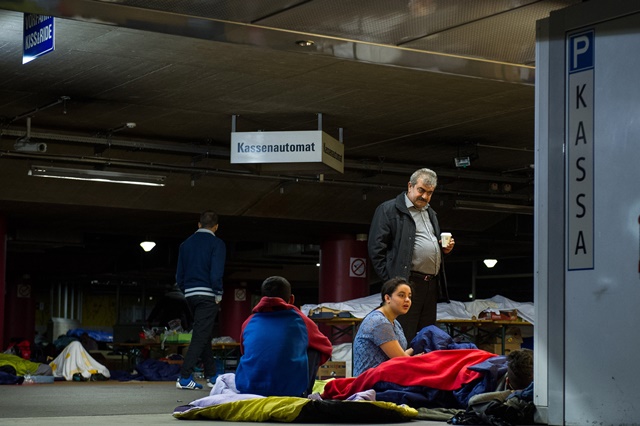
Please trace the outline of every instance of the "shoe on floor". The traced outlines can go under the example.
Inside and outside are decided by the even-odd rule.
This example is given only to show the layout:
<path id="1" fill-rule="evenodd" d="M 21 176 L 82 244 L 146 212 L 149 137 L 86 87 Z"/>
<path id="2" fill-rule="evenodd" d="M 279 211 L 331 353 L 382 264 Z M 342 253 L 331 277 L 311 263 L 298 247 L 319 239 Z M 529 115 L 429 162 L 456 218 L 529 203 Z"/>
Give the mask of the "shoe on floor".
<path id="1" fill-rule="evenodd" d="M 179 389 L 203 389 L 203 386 L 199 384 L 194 381 L 191 375 L 187 378 L 185 378 L 179 377 L 176 382 L 176 387 Z"/>
<path id="2" fill-rule="evenodd" d="M 88 381 L 88 379 L 84 377 L 81 373 L 74 373 L 72 377 L 72 381 Z"/>
<path id="3" fill-rule="evenodd" d="M 211 388 L 213 388 L 215 385 L 216 381 L 218 377 L 218 375 L 217 375 L 207 378 L 207 386 Z"/>
<path id="4" fill-rule="evenodd" d="M 102 374 L 100 373 L 95 373 L 97 374 L 92 374 L 90 378 L 90 381 L 105 381 L 110 380 Z"/>

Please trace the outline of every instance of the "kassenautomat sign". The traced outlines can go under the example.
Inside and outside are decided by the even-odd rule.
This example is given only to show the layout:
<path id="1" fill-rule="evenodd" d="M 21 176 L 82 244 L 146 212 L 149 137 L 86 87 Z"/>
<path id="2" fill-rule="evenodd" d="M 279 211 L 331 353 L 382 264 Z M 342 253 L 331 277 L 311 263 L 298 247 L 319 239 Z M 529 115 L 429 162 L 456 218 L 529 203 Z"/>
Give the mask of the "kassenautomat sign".
<path id="1" fill-rule="evenodd" d="M 231 164 L 259 164 L 264 165 L 263 169 L 272 171 L 285 170 L 318 171 L 316 172 L 331 171 L 344 172 L 344 145 L 321 130 L 316 131 L 264 132 L 232 132 L 231 137 Z"/>

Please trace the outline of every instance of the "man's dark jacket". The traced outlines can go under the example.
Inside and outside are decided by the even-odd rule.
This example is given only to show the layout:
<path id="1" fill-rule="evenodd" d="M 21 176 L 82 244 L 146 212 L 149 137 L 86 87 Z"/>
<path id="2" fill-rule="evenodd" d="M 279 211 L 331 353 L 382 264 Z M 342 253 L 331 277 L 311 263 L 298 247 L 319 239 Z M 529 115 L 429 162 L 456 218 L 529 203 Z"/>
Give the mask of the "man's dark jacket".
<path id="1" fill-rule="evenodd" d="M 368 250 L 372 265 L 376 273 L 383 282 L 395 277 L 403 277 L 408 279 L 410 274 L 416 229 L 415 223 L 405 203 L 405 191 L 394 199 L 386 201 L 378 206 L 374 214 L 370 228 L 368 243 Z M 449 301 L 444 264 L 444 254 L 441 250 L 442 258 L 439 272 L 440 298 Z M 427 211 L 437 237 L 441 234 L 436 212 L 429 206 Z"/>

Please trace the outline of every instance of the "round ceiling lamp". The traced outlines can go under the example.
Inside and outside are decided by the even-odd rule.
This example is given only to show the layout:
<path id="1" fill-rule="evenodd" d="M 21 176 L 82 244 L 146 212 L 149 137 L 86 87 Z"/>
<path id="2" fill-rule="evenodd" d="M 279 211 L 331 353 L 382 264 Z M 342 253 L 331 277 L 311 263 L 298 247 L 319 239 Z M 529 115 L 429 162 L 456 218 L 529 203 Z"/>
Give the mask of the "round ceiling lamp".
<path id="1" fill-rule="evenodd" d="M 145 252 L 148 252 L 152 250 L 156 245 L 156 243 L 152 241 L 144 241 L 140 243 L 140 245 Z"/>
<path id="2" fill-rule="evenodd" d="M 315 43 L 314 41 L 310 40 L 298 40 L 294 43 L 297 45 L 301 47 L 309 47 L 314 45 Z"/>
<path id="3" fill-rule="evenodd" d="M 497 264 L 497 260 L 495 259 L 485 259 L 483 262 L 487 268 L 492 268 Z"/>

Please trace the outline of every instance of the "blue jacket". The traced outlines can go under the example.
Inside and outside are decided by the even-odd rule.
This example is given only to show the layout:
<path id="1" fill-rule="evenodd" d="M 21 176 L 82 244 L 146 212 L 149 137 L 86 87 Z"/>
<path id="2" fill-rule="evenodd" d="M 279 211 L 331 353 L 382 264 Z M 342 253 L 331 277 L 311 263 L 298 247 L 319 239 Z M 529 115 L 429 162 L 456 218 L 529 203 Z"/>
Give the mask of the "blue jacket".
<path id="1" fill-rule="evenodd" d="M 226 255 L 226 248 L 224 242 L 208 229 L 200 228 L 180 245 L 176 277 L 176 281 L 186 297 L 195 296 L 220 296 L 224 293 L 222 280 Z"/>
<path id="2" fill-rule="evenodd" d="M 240 392 L 268 396 L 300 396 L 306 391 L 309 384 L 309 368 L 307 352 L 311 350 L 319 352 L 320 364 L 325 363 L 332 354 L 332 346 L 328 338 L 320 332 L 317 325 L 296 307 L 277 297 L 263 297 L 253 310 L 253 314 L 243 323 L 241 338 L 241 356 L 236 372 L 236 387 Z"/>

